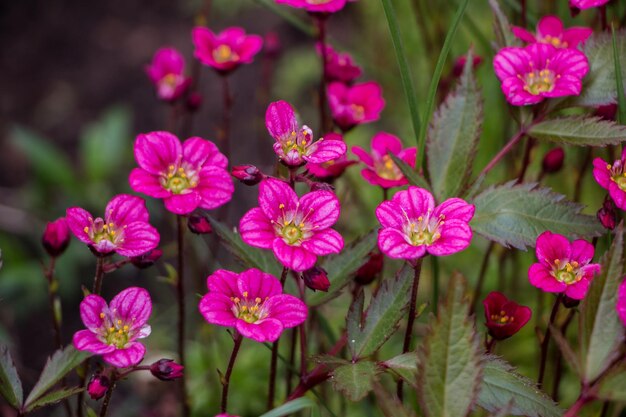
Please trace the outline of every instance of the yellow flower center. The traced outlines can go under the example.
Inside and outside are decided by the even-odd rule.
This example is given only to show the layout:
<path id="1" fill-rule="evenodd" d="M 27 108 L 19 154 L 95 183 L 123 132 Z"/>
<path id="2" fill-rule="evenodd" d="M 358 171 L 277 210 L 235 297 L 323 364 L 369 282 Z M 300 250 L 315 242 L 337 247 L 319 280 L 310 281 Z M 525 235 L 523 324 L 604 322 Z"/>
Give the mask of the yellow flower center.
<path id="1" fill-rule="evenodd" d="M 556 279 L 557 281 L 562 282 L 568 285 L 576 283 L 582 279 L 582 275 L 579 275 L 579 264 L 575 261 L 571 261 L 563 263 L 563 261 L 557 258 L 554 262 L 553 270 L 551 273 Z"/>
<path id="2" fill-rule="evenodd" d="M 403 174 L 393 161 L 389 155 L 384 155 L 380 161 L 375 162 L 374 167 L 376 172 L 378 176 L 384 179 L 391 180 L 398 180 L 403 178 Z"/>
<path id="3" fill-rule="evenodd" d="M 195 188 L 197 185 L 197 181 L 194 174 L 190 175 L 182 166 L 177 168 L 173 165 L 168 166 L 168 172 L 161 179 L 161 183 L 163 187 L 169 190 L 174 194 L 182 194 L 186 190 L 190 188 Z"/>
<path id="4" fill-rule="evenodd" d="M 535 70 L 528 73 L 523 77 L 525 91 L 533 95 L 538 95 L 542 93 L 553 91 L 555 84 L 555 80 L 561 76 L 559 75 L 555 75 L 554 72 L 548 69 L 543 69 L 541 70 Z"/>
<path id="5" fill-rule="evenodd" d="M 490 315 L 490 319 L 497 324 L 504 325 L 509 324 L 515 321 L 515 317 L 507 315 L 507 313 L 503 310 L 502 310 L 497 314 L 492 314 Z"/>
<path id="6" fill-rule="evenodd" d="M 213 58 L 216 62 L 220 63 L 224 63 L 232 61 L 237 61 L 239 58 L 238 54 L 234 52 L 230 46 L 225 44 L 220 44 L 213 52 Z"/>
<path id="7" fill-rule="evenodd" d="M 429 212 L 424 216 L 418 216 L 417 221 L 411 220 L 405 215 L 407 222 L 404 227 L 404 231 L 407 238 L 407 242 L 414 246 L 431 245 L 441 237 L 441 233 L 439 231 L 440 226 L 444 224 L 445 216 L 441 215 L 437 218 L 431 218 Z"/>
<path id="8" fill-rule="evenodd" d="M 249 323 L 254 323 L 266 317 L 267 313 L 262 307 L 264 302 L 269 298 L 267 296 L 264 301 L 259 297 L 252 299 L 248 299 L 248 292 L 243 292 L 243 300 L 238 297 L 230 297 L 234 304 L 232 308 L 233 312 L 237 318 L 241 319 Z"/>

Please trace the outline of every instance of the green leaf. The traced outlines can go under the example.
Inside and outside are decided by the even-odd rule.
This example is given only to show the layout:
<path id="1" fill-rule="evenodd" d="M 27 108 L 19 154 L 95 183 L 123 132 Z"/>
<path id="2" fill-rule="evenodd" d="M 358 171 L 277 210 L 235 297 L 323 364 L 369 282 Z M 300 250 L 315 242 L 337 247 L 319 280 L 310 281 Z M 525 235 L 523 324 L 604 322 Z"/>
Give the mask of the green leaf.
<path id="1" fill-rule="evenodd" d="M 553 192 L 548 188 L 542 188 L 534 183 L 529 183 L 516 185 L 514 180 L 503 185 L 494 186 L 487 189 L 475 197 L 473 201 L 476 207 L 475 215 L 471 223 L 472 229 L 486 238 L 499 243 L 506 247 L 513 247 L 524 250 L 528 246 L 534 246 L 537 235 L 547 230 L 573 238 L 577 237 L 586 238 L 597 236 L 604 232 L 596 217 L 581 214 L 582 205 L 566 200 L 564 196 Z"/>
<path id="2" fill-rule="evenodd" d="M 85 360 L 92 355 L 91 353 L 77 350 L 69 344 L 65 349 L 56 351 L 51 358 L 49 358 L 37 382 L 26 399 L 24 407 L 27 409 L 40 400 L 42 396 L 68 373 L 78 366 Z"/>
<path id="3" fill-rule="evenodd" d="M 579 377 L 581 374 L 581 366 L 579 358 L 573 350 L 566 338 L 558 327 L 552 325 L 550 326 L 552 337 L 553 337 L 563 356 L 569 365 L 575 372 Z"/>
<path id="4" fill-rule="evenodd" d="M 292 415 L 294 413 L 301 410 L 310 409 L 314 412 L 319 413 L 319 407 L 317 403 L 308 398 L 299 398 L 288 402 L 261 415 L 260 417 L 280 417 Z"/>
<path id="5" fill-rule="evenodd" d="M 316 306 L 325 302 L 337 296 L 339 292 L 350 282 L 353 275 L 367 260 L 369 255 L 377 246 L 377 231 L 372 231 L 361 238 L 356 240 L 350 247 L 346 248 L 339 254 L 335 256 L 327 258 L 321 265 L 326 271 L 331 284 L 328 292 L 316 292 L 307 298 L 307 304 L 310 306 Z"/>
<path id="6" fill-rule="evenodd" d="M 602 373 L 618 355 L 618 351 L 624 339 L 624 330 L 615 308 L 618 290 L 624 271 L 623 235 L 624 236 L 623 224 L 620 224 L 615 232 L 615 236 L 612 246 L 599 262 L 602 266 L 602 274 L 592 281 L 587 294 L 580 307 L 579 322 L 579 343 L 582 361 L 581 369 L 583 379 L 586 383 L 592 381 Z"/>
<path id="7" fill-rule="evenodd" d="M 617 119 L 620 124 L 626 124 L 626 99 L 624 89 L 622 72 L 621 65 L 621 58 L 620 56 L 615 33 L 615 29 L 616 28 L 612 27 L 612 45 L 614 66 L 615 70 L 615 74 L 617 74 L 620 76 L 616 76 L 616 85 L 618 108 L 617 115 Z"/>
<path id="8" fill-rule="evenodd" d="M 466 279 L 458 274 L 454 274 L 450 280 L 446 303 L 439 306 L 437 318 L 431 322 L 429 329 L 418 352 L 418 379 L 417 396 L 425 417 L 460 417 L 468 415 L 479 391 L 482 367 L 481 358 L 481 348 L 473 320 L 468 317 L 469 305 L 466 298 Z"/>
<path id="9" fill-rule="evenodd" d="M 622 363 L 607 372 L 598 383 L 597 398 L 602 400 L 626 402 L 626 364 Z"/>
<path id="10" fill-rule="evenodd" d="M 421 188 L 430 189 L 430 187 L 424 178 L 405 162 L 390 152 L 388 154 L 403 174 L 409 183 L 410 184 Z"/>
<path id="11" fill-rule="evenodd" d="M 347 334 L 348 348 L 350 351 L 351 356 L 353 360 L 357 360 L 357 348 L 356 341 L 360 336 L 362 326 L 362 322 L 364 303 L 364 294 L 361 289 L 354 298 L 348 311 L 347 318 Z"/>
<path id="12" fill-rule="evenodd" d="M 497 0 L 489 0 L 489 3 L 495 17 L 494 22 L 494 29 L 496 40 L 497 45 L 499 49 L 506 46 L 513 46 L 517 43 L 516 39 L 513 35 L 511 30 L 511 26 L 506 16 L 501 9 L 499 4 Z"/>
<path id="13" fill-rule="evenodd" d="M 438 201 L 442 201 L 449 197 L 458 196 L 467 183 L 471 175 L 472 165 L 477 149 L 483 118 L 483 102 L 473 74 L 473 64 L 472 51 L 470 50 L 460 83 L 454 91 L 448 95 L 435 114 L 428 133 L 427 144 L 427 156 L 428 170 L 433 192 Z"/>
<path id="14" fill-rule="evenodd" d="M 47 394 L 40 397 L 35 401 L 27 405 L 25 409 L 28 413 L 38 408 L 57 403 L 84 390 L 84 387 L 73 387 L 71 388 L 62 388 L 58 390 L 53 391 Z"/>
<path id="15" fill-rule="evenodd" d="M 418 367 L 419 359 L 416 351 L 412 351 L 397 356 L 381 363 L 383 367 L 395 373 L 415 388 L 417 388 L 417 382 L 416 378 Z"/>
<path id="16" fill-rule="evenodd" d="M 338 367 L 332 373 L 332 381 L 334 388 L 340 391 L 352 401 L 358 401 L 365 397 L 373 388 L 373 384 L 379 369 L 377 365 L 373 362 L 367 361 L 359 361 L 361 362 L 352 363 Z"/>
<path id="17" fill-rule="evenodd" d="M 478 405 L 492 413 L 506 408 L 510 410 L 507 415 L 518 415 L 532 417 L 562 417 L 563 411 L 553 402 L 551 398 L 540 390 L 533 381 L 517 373 L 511 365 L 496 356 L 489 355 L 485 357 L 483 379 L 477 401 Z"/>
<path id="18" fill-rule="evenodd" d="M 14 362 L 7 346 L 5 345 L 0 345 L 0 393 L 10 405 L 16 409 L 18 409 L 22 406 L 23 398 L 23 393 L 22 384 L 14 364 Z"/>
<path id="19" fill-rule="evenodd" d="M 263 271 L 277 276 L 281 275 L 282 269 L 278 264 L 273 256 L 271 251 L 264 250 L 250 246 L 243 242 L 239 234 L 233 231 L 224 224 L 209 216 L 210 221 L 213 229 L 218 236 L 225 244 L 228 250 L 240 261 L 247 267 L 259 269 Z"/>
<path id="20" fill-rule="evenodd" d="M 626 126 L 619 125 L 612 121 L 603 120 L 599 117 L 571 116 L 542 121 L 532 126 L 529 131 L 529 135 L 536 138 L 550 141 L 561 144 L 584 146 L 602 146 L 619 144 L 623 141 L 626 141 Z"/>

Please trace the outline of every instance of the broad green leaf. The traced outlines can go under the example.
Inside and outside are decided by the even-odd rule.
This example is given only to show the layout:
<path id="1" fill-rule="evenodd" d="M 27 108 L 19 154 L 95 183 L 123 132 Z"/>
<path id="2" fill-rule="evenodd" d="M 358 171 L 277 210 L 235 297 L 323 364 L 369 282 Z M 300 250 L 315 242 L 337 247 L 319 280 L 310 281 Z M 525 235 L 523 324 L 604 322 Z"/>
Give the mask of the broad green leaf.
<path id="1" fill-rule="evenodd" d="M 395 155 L 390 152 L 388 154 L 405 177 L 410 184 L 421 188 L 430 189 L 430 187 L 425 179 L 419 174 L 411 167 L 402 160 Z"/>
<path id="2" fill-rule="evenodd" d="M 271 251 L 265 250 L 250 246 L 243 242 L 239 234 L 230 229 L 229 227 L 210 216 L 208 216 L 214 231 L 226 246 L 229 251 L 240 261 L 247 267 L 259 269 L 263 271 L 277 276 L 281 275 L 282 269 L 274 258 Z"/>
<path id="3" fill-rule="evenodd" d="M 18 409 L 22 406 L 23 398 L 23 393 L 22 384 L 16 369 L 11 355 L 6 345 L 0 345 L 0 393 L 11 406 Z"/>
<path id="4" fill-rule="evenodd" d="M 427 159 L 429 176 L 431 180 L 432 190 L 437 200 L 442 201 L 449 197 L 458 196 L 467 183 L 471 175 L 472 165 L 480 136 L 483 117 L 483 102 L 474 77 L 472 52 L 470 50 L 460 82 L 456 89 L 448 95 L 435 114 L 429 129 L 427 140 Z"/>
<path id="5" fill-rule="evenodd" d="M 508 409 L 508 415 L 516 415 L 532 417 L 562 417 L 563 411 L 552 400 L 549 396 L 542 392 L 533 381 L 517 373 L 511 365 L 496 356 L 489 355 L 485 357 L 482 382 L 477 401 L 479 406 L 493 413 L 503 409 Z"/>
<path id="6" fill-rule="evenodd" d="M 593 381 L 606 369 L 619 353 L 618 350 L 624 339 L 624 328 L 620 321 L 615 308 L 618 290 L 624 271 L 623 235 L 624 237 L 623 223 L 615 230 L 615 236 L 612 246 L 599 262 L 602 266 L 602 273 L 592 281 L 587 294 L 580 306 L 579 323 L 579 341 L 582 363 L 581 369 L 583 380 L 587 382 Z"/>
<path id="7" fill-rule="evenodd" d="M 412 351 L 397 356 L 381 363 L 383 367 L 395 373 L 415 388 L 417 388 L 417 383 L 416 378 L 418 366 L 418 356 L 416 351 Z"/>
<path id="8" fill-rule="evenodd" d="M 619 125 L 612 121 L 603 120 L 599 117 L 571 116 L 542 121 L 532 126 L 529 131 L 530 136 L 540 139 L 548 140 L 556 143 L 563 144 L 585 146 L 602 146 L 619 144 L 626 140 L 626 126 Z"/>
<path id="9" fill-rule="evenodd" d="M 489 3 L 494 15 L 494 30 L 497 44 L 499 48 L 497 49 L 507 46 L 513 46 L 518 43 L 511 30 L 511 26 L 506 16 L 503 12 L 497 0 L 489 0 Z"/>
<path id="10" fill-rule="evenodd" d="M 622 65 L 621 60 L 626 57 L 620 57 L 619 50 L 617 43 L 617 39 L 614 26 L 612 28 L 612 44 L 615 73 L 619 75 L 615 77 L 616 79 L 616 87 L 618 108 L 617 111 L 617 121 L 622 125 L 626 124 L 626 100 L 623 82 L 623 73 L 621 65 Z"/>
<path id="11" fill-rule="evenodd" d="M 534 183 L 521 184 L 517 185 L 513 181 L 502 185 L 494 186 L 487 189 L 473 199 L 476 209 L 475 216 L 471 222 L 471 226 L 473 230 L 488 239 L 497 242 L 506 247 L 513 247 L 524 250 L 528 246 L 534 246 L 537 236 L 547 230 L 573 238 L 577 237 L 588 238 L 600 235 L 604 231 L 595 216 L 581 215 L 582 205 L 566 200 L 564 196 L 553 192 L 548 188 L 542 188 Z"/>
<path id="12" fill-rule="evenodd" d="M 302 410 L 309 409 L 318 414 L 319 412 L 319 407 L 317 403 L 308 398 L 299 398 L 288 402 L 263 414 L 258 417 L 281 417 L 293 415 L 295 413 Z"/>
<path id="13" fill-rule="evenodd" d="M 598 383 L 597 397 L 602 400 L 626 402 L 626 364 L 622 363 L 609 370 Z"/>
<path id="14" fill-rule="evenodd" d="M 335 256 L 327 258 L 321 265 L 326 271 L 331 284 L 328 292 L 317 292 L 307 297 L 307 304 L 311 306 L 315 306 L 323 303 L 337 296 L 338 292 L 348 284 L 356 271 L 366 262 L 370 253 L 376 248 L 377 242 L 377 231 L 372 231 L 361 238 L 356 240 L 351 246 L 346 248 L 339 254 Z"/>
<path id="15" fill-rule="evenodd" d="M 57 403 L 84 390 L 84 387 L 73 387 L 71 388 L 63 388 L 51 392 L 38 398 L 37 400 L 33 402 L 28 404 L 25 409 L 28 413 L 38 408 Z"/>
<path id="16" fill-rule="evenodd" d="M 324 354 L 316 355 L 311 358 L 312 361 L 318 364 L 322 364 L 326 366 L 331 369 L 336 367 L 348 364 L 350 362 L 342 358 Z"/>
<path id="17" fill-rule="evenodd" d="M 51 388 L 67 374 L 82 363 L 85 360 L 92 355 L 91 353 L 77 350 L 70 345 L 62 350 L 56 351 L 51 358 L 49 358 L 37 382 L 26 399 L 24 406 L 27 409 L 41 399 L 47 392 Z"/>
<path id="18" fill-rule="evenodd" d="M 439 306 L 437 318 L 431 321 L 429 329 L 418 352 L 418 379 L 417 396 L 425 417 L 467 417 L 479 391 L 482 368 L 481 347 L 474 323 L 468 316 L 469 305 L 466 298 L 466 279 L 458 274 L 454 274 L 450 280 L 446 303 Z"/>
<path id="19" fill-rule="evenodd" d="M 346 395 L 352 401 L 359 401 L 369 393 L 373 388 L 373 384 L 379 371 L 378 367 L 374 362 L 366 361 L 359 361 L 359 362 L 347 364 L 339 367 L 334 370 L 331 377 L 334 388 Z"/>
<path id="20" fill-rule="evenodd" d="M 360 335 L 362 327 L 362 322 L 364 303 L 364 294 L 361 289 L 354 298 L 347 315 L 347 340 L 350 353 L 353 360 L 357 360 L 357 347 L 356 342 Z"/>

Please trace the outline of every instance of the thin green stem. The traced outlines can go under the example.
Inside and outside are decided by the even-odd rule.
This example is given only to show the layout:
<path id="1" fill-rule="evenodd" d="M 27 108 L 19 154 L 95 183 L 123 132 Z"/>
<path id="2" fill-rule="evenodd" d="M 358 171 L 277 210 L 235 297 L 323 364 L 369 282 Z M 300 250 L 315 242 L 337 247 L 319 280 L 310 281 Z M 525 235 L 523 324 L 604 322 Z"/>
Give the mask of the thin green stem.
<path id="1" fill-rule="evenodd" d="M 271 353 L 270 371 L 268 391 L 267 406 L 268 409 L 272 409 L 274 405 L 275 390 L 276 380 L 277 362 L 278 358 L 278 350 L 280 338 L 273 343 Z M 280 279 L 281 287 L 285 287 L 284 286 L 288 273 L 289 269 L 287 267 L 283 267 Z"/>
<path id="2" fill-rule="evenodd" d="M 544 378 L 547 361 L 549 343 L 551 336 L 551 327 L 554 323 L 564 294 L 559 294 L 556 299 L 552 309 L 547 328 L 543 339 L 541 345 L 541 350 L 540 367 L 537 385 L 541 388 Z"/>
<path id="3" fill-rule="evenodd" d="M 96 268 L 92 294 L 100 295 L 102 287 L 102 282 L 104 275 L 104 257 L 99 255 L 96 259 Z"/>
<path id="4" fill-rule="evenodd" d="M 178 321 L 177 344 L 180 363 L 184 368 L 186 365 L 185 338 L 185 296 L 184 273 L 184 243 L 185 221 L 185 216 L 177 215 L 177 252 L 178 270 L 177 283 L 176 287 L 177 291 Z M 189 417 L 190 413 L 190 406 L 188 400 L 187 384 L 185 374 L 180 380 L 181 408 L 183 417 Z"/>
<path id="5" fill-rule="evenodd" d="M 228 365 L 227 370 L 224 376 L 222 384 L 221 413 L 226 413 L 227 409 L 228 395 L 230 379 L 237 355 L 239 351 L 243 338 L 239 333 L 236 333 L 234 337 L 234 344 L 233 348 Z"/>

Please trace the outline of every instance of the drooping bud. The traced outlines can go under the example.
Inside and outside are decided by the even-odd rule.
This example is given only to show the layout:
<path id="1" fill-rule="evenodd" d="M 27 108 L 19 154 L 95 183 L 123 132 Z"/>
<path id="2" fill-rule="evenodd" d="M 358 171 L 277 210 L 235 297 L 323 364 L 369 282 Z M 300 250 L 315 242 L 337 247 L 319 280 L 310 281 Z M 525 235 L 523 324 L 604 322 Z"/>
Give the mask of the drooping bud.
<path id="1" fill-rule="evenodd" d="M 232 175 L 236 178 L 241 182 L 247 185 L 255 185 L 261 182 L 265 177 L 265 176 L 256 166 L 252 165 L 240 165 L 232 167 Z"/>
<path id="2" fill-rule="evenodd" d="M 163 254 L 162 250 L 158 249 L 153 249 L 153 250 L 145 254 L 135 257 L 130 258 L 131 263 L 136 267 L 142 269 L 148 268 L 154 264 Z"/>
<path id="3" fill-rule="evenodd" d="M 315 291 L 319 290 L 320 291 L 327 292 L 331 284 L 328 278 L 327 273 L 324 269 L 320 267 L 314 266 L 314 267 L 303 272 L 302 275 L 305 285 L 309 288 Z"/>
<path id="4" fill-rule="evenodd" d="M 546 173 L 556 173 L 562 168 L 565 154 L 563 148 L 559 147 L 556 147 L 547 152 L 544 157 L 542 163 L 543 171 Z"/>
<path id="5" fill-rule="evenodd" d="M 150 372 L 157 378 L 164 381 L 169 381 L 177 379 L 182 377 L 184 368 L 183 366 L 170 359 L 165 359 L 165 358 L 151 364 L 150 368 Z"/>
<path id="6" fill-rule="evenodd" d="M 365 264 L 362 265 L 356 273 L 355 280 L 358 284 L 363 285 L 367 285 L 374 281 L 383 268 L 384 255 L 379 252 L 373 252 L 369 254 L 369 257 Z"/>
<path id="7" fill-rule="evenodd" d="M 70 243 L 70 231 L 65 219 L 66 218 L 60 218 L 52 222 L 47 223 L 45 230 L 42 237 L 42 243 L 47 253 L 52 257 L 58 257 L 63 253 Z"/>
<path id="8" fill-rule="evenodd" d="M 213 231 L 210 223 L 207 217 L 203 215 L 197 214 L 193 214 L 188 217 L 187 224 L 188 228 L 192 233 L 200 235 L 205 234 L 209 234 Z"/>
<path id="9" fill-rule="evenodd" d="M 613 230 L 616 226 L 617 222 L 617 216 L 615 204 L 611 198 L 607 196 L 604 201 L 603 205 L 597 213 L 597 217 L 603 227 L 609 230 Z"/>
<path id="10" fill-rule="evenodd" d="M 100 374 L 94 374 L 91 378 L 88 384 L 87 390 L 90 397 L 95 400 L 98 400 L 104 396 L 110 387 L 110 381 L 108 377 L 104 375 Z"/>

